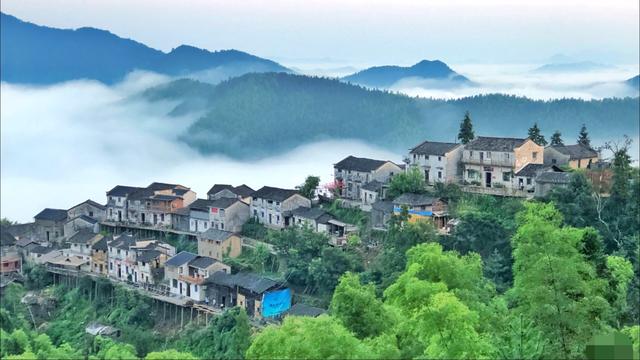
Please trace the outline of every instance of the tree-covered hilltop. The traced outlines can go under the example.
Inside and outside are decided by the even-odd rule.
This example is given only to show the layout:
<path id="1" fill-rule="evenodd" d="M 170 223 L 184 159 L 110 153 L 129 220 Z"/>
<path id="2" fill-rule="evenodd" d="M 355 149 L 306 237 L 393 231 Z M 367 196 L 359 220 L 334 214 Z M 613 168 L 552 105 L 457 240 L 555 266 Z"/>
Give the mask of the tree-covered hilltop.
<path id="1" fill-rule="evenodd" d="M 527 129 L 536 121 L 545 136 L 549 137 L 558 129 L 568 140 L 577 135 L 583 123 L 600 139 L 616 139 L 625 134 L 638 134 L 640 111 L 637 98 L 593 100 L 561 99 L 546 101 L 500 94 L 482 95 L 451 100 L 415 98 L 385 91 L 370 90 L 331 79 L 280 73 L 252 73 L 225 81 L 215 86 L 191 80 L 183 79 L 149 89 L 141 95 L 149 100 L 177 100 L 179 103 L 172 113 L 177 115 L 195 111 L 206 112 L 180 139 L 203 153 L 219 153 L 238 158 L 257 158 L 276 154 L 313 141 L 329 139 L 357 139 L 394 151 L 403 153 L 411 146 L 427 138 L 437 141 L 455 141 L 459 123 L 466 111 L 470 111 L 476 135 L 526 137 Z"/>

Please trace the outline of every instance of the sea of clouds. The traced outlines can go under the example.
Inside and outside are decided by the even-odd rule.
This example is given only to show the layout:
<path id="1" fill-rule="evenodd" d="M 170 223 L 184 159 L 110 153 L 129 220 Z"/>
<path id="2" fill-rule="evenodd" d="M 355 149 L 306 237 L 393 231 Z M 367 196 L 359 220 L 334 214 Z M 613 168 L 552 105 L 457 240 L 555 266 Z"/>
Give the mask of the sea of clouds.
<path id="1" fill-rule="evenodd" d="M 145 186 L 154 181 L 177 183 L 192 187 L 202 198 L 214 183 L 246 184 L 256 189 L 264 185 L 291 187 L 301 184 L 307 175 L 319 175 L 325 184 L 332 180 L 332 165 L 350 154 L 401 161 L 401 156 L 357 141 L 327 141 L 305 145 L 278 156 L 250 162 L 242 162 L 219 156 L 203 156 L 176 139 L 194 121 L 197 115 L 176 118 L 165 116 L 175 104 L 167 103 L 149 103 L 139 100 L 130 100 L 141 90 L 168 79 L 154 74 L 135 73 L 128 77 L 124 82 L 112 87 L 92 81 L 77 81 L 46 87 L 35 87 L 1 84 L 1 135 L 0 212 L 2 217 L 22 222 L 31 221 L 32 217 L 45 207 L 66 209 L 89 198 L 102 203 L 106 202 L 105 192 L 117 185 Z"/>
<path id="2" fill-rule="evenodd" d="M 75 81 L 49 86 L 34 87 L 2 83 L 0 91 L 0 133 L 1 139 L 0 216 L 23 222 L 29 221 L 44 207 L 68 208 L 89 198 L 99 202 L 106 202 L 105 192 L 116 185 L 145 186 L 154 181 L 177 183 L 192 187 L 202 198 L 213 183 L 246 184 L 255 188 L 265 185 L 291 187 L 301 184 L 307 175 L 319 175 L 325 184 L 332 180 L 332 164 L 349 155 L 386 159 L 399 162 L 403 156 L 357 141 L 326 141 L 305 145 L 280 155 L 256 161 L 239 161 L 220 156 L 203 156 L 176 139 L 201 115 L 196 113 L 181 117 L 170 117 L 166 114 L 177 104 L 168 102 L 149 103 L 134 95 L 150 87 L 170 80 L 169 77 L 137 71 L 115 86 L 106 86 L 96 81 Z M 461 65 L 454 69 L 472 79 L 477 85 L 449 90 L 423 81 L 406 79 L 395 85 L 393 90 L 416 96 L 443 98 L 453 98 L 484 93 L 499 92 L 541 99 L 572 97 L 587 99 L 639 95 L 620 83 L 634 74 L 638 69 L 621 67 L 591 74 L 537 74 L 530 72 L 532 66 L 516 65 L 509 66 Z M 313 63 L 306 71 L 311 74 L 323 67 Z M 324 76 L 336 69 L 346 70 L 331 63 L 331 69 L 325 68 Z M 635 136 L 632 154 L 637 152 L 639 139 Z M 217 72 L 206 75 L 220 81 Z"/>

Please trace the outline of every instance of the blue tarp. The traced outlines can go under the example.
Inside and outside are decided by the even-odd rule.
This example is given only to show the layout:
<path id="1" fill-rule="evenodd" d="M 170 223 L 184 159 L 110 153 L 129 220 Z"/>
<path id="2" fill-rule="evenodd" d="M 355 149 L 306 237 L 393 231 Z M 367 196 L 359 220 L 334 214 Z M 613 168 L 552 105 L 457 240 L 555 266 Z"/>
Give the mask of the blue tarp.
<path id="1" fill-rule="evenodd" d="M 427 216 L 433 216 L 433 215 L 432 211 L 420 210 L 415 210 L 409 209 L 408 212 L 408 214 L 412 215 Z M 394 212 L 399 213 L 401 213 L 402 209 L 403 208 L 398 207 L 394 207 Z"/>
<path id="2" fill-rule="evenodd" d="M 288 288 L 286 288 L 281 290 L 273 291 L 263 294 L 262 303 L 262 317 L 270 317 L 279 315 L 291 308 L 291 290 Z"/>

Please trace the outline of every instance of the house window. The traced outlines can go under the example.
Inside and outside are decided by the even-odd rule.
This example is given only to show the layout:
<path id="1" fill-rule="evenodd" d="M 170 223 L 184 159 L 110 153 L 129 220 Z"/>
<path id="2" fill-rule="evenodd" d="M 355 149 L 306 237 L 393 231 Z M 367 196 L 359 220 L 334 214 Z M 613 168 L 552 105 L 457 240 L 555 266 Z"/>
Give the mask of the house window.
<path id="1" fill-rule="evenodd" d="M 161 217 L 161 221 L 164 222 L 165 218 L 164 214 L 160 214 L 162 215 L 159 217 Z"/>
<path id="2" fill-rule="evenodd" d="M 426 155 L 426 160 L 429 160 L 429 155 Z"/>
<path id="3" fill-rule="evenodd" d="M 532 157 L 535 161 L 536 160 L 538 156 L 538 152 L 532 152 Z"/>
<path id="4" fill-rule="evenodd" d="M 253 211 L 254 217 L 257 217 L 257 211 L 255 208 Z"/>
<path id="5" fill-rule="evenodd" d="M 276 218 L 276 223 L 279 224 L 280 220 L 280 215 L 277 215 Z"/>
<path id="6" fill-rule="evenodd" d="M 116 251 L 119 256 L 120 254 L 120 249 L 116 249 L 118 250 Z"/>
<path id="7" fill-rule="evenodd" d="M 487 159 L 491 159 L 491 152 L 487 152 L 486 155 L 487 153 Z"/>
<path id="8" fill-rule="evenodd" d="M 221 229 L 224 230 L 224 223 L 221 223 L 220 226 Z"/>
<path id="9" fill-rule="evenodd" d="M 177 288 L 177 281 L 176 279 L 172 279 L 172 284 L 173 288 Z"/>
<path id="10" fill-rule="evenodd" d="M 113 216 L 113 209 L 109 209 L 109 215 L 112 216 Z"/>
<path id="11" fill-rule="evenodd" d="M 531 185 L 532 183 L 532 179 L 531 178 L 527 178 L 526 182 L 528 184 L 526 185 Z"/>
<path id="12" fill-rule="evenodd" d="M 113 263 L 111 262 L 109 263 L 110 267 L 109 265 L 111 271 L 112 269 L 113 271 Z"/>
<path id="13" fill-rule="evenodd" d="M 501 175 L 503 175 L 503 181 L 510 181 L 511 179 L 511 173 L 509 172 L 505 172 Z"/>
<path id="14" fill-rule="evenodd" d="M 441 161 L 441 156 L 438 156 L 438 161 Z"/>
<path id="15" fill-rule="evenodd" d="M 473 151 L 470 151 L 469 153 L 469 157 L 472 158 L 473 156 Z"/>
<path id="16" fill-rule="evenodd" d="M 556 164 L 557 162 L 557 160 L 555 159 L 553 159 L 551 160 L 552 164 Z"/>
<path id="17" fill-rule="evenodd" d="M 413 154 L 413 160 L 416 161 L 416 154 Z"/>
<path id="18" fill-rule="evenodd" d="M 484 161 L 484 152 L 480 152 L 479 154 L 481 162 L 483 159 Z"/>
<path id="19" fill-rule="evenodd" d="M 509 153 L 505 153 L 506 159 L 509 159 L 510 158 L 510 154 Z"/>
<path id="20" fill-rule="evenodd" d="M 198 290 L 198 285 L 194 284 L 194 291 L 197 292 Z"/>
<path id="21" fill-rule="evenodd" d="M 440 171 L 438 171 L 438 179 L 442 179 L 442 172 Z"/>
<path id="22" fill-rule="evenodd" d="M 393 177 L 394 176 L 394 172 L 390 172 L 390 177 Z"/>

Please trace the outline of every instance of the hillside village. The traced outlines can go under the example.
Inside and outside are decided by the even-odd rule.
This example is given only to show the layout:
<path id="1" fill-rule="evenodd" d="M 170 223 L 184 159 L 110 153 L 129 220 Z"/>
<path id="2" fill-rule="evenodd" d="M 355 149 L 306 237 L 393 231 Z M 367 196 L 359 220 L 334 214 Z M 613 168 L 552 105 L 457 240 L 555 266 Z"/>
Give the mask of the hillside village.
<path id="1" fill-rule="evenodd" d="M 411 148 L 401 165 L 390 161 L 350 156 L 334 163 L 334 180 L 327 193 L 311 198 L 303 196 L 298 189 L 285 189 L 268 186 L 255 190 L 246 185 L 214 184 L 204 197 L 200 198 L 188 186 L 155 182 L 145 187 L 117 185 L 106 192 L 106 201 L 87 200 L 66 210 L 47 208 L 35 215 L 32 223 L 2 227 L 2 287 L 13 281 L 20 282 L 23 265 L 42 265 L 52 274 L 63 277 L 87 275 L 104 278 L 139 289 L 154 299 L 212 314 L 219 313 L 226 308 L 240 306 L 256 319 L 279 317 L 287 313 L 320 315 L 324 309 L 293 303 L 292 290 L 285 281 L 277 281 L 257 273 L 233 271 L 226 261 L 241 256 L 246 249 L 261 246 L 274 253 L 273 245 L 243 234 L 243 227 L 252 224 L 276 231 L 302 225 L 325 235 L 333 248 L 346 246 L 350 235 L 358 233 L 358 224 L 352 224 L 331 214 L 320 204 L 337 201 L 343 208 L 356 208 L 368 214 L 370 227 L 384 231 L 392 216 L 405 213 L 409 221 L 427 220 L 445 237 L 459 222 L 450 217 L 447 198 L 430 196 L 428 192 L 402 193 L 392 197 L 389 193 L 391 181 L 397 175 L 410 172 L 419 173 L 428 189 L 441 184 L 457 184 L 463 191 L 488 195 L 527 198 L 542 197 L 555 187 L 567 186 L 571 169 L 585 169 L 591 178 L 606 179 L 608 164 L 602 160 L 599 152 L 584 144 L 543 146 L 528 138 L 505 138 L 480 136 L 464 144 L 425 141 Z M 168 234 L 194 246 L 198 251 L 177 251 L 177 246 L 166 241 Z"/>

